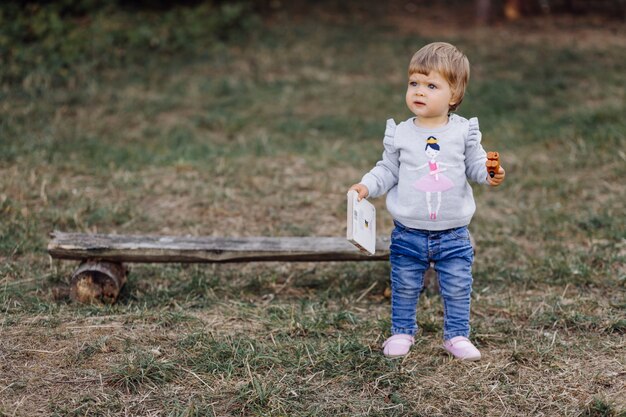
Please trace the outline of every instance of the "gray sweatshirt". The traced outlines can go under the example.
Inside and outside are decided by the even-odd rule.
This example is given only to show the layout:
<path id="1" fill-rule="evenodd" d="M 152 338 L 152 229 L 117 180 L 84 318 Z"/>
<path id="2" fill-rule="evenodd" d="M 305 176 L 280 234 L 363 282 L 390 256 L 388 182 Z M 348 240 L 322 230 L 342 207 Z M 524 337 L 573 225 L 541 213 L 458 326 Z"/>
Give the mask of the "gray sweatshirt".
<path id="1" fill-rule="evenodd" d="M 367 186 L 370 197 L 374 198 L 387 193 L 387 208 L 394 219 L 411 228 L 436 231 L 469 225 L 476 208 L 471 187 L 468 180 L 487 185 L 486 154 L 481 144 L 481 135 L 477 118 L 466 119 L 452 113 L 446 125 L 432 129 L 417 127 L 411 118 L 397 125 L 392 119 L 388 119 L 383 143 L 384 147 L 382 158 L 371 171 L 363 176 L 361 183 Z"/>

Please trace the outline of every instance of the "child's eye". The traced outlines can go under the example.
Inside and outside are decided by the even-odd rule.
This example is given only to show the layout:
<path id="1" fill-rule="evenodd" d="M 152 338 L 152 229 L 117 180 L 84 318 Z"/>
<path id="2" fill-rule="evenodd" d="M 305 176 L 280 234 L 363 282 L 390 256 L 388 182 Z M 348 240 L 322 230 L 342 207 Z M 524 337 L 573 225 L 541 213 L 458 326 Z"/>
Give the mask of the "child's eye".
<path id="1" fill-rule="evenodd" d="M 409 85 L 413 87 L 416 87 L 417 86 L 417 82 L 413 81 L 409 82 Z"/>
<path id="2" fill-rule="evenodd" d="M 428 88 L 432 90 L 437 88 L 436 85 L 432 84 L 430 84 L 429 83 Z"/>

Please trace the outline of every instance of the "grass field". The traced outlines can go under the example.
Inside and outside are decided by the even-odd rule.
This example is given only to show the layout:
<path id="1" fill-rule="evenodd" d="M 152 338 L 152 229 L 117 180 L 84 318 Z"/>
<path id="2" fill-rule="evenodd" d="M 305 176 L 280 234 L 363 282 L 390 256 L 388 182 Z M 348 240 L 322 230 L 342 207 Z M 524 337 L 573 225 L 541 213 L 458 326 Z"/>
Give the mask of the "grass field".
<path id="1" fill-rule="evenodd" d="M 0 95 L 0 416 L 241 416 L 405 416 L 626 416 L 626 204 L 626 34 L 623 23 L 561 17 L 529 19 L 513 24 L 476 29 L 432 11 L 420 18 L 404 13 L 358 14 L 304 13 L 288 18 L 278 13 L 254 26 L 249 37 L 193 49 L 180 56 L 168 52 L 136 57 L 136 63 L 99 69 L 57 85 L 45 73 L 3 85 Z M 475 188 L 478 210 L 470 228 L 477 244 L 472 312 L 472 336 L 483 353 L 483 361 L 469 364 L 453 361 L 441 350 L 442 304 L 438 294 L 424 294 L 418 310 L 419 336 L 409 356 L 401 360 L 386 360 L 379 347 L 390 331 L 387 263 L 252 264 L 242 265 L 134 265 L 118 304 L 110 306 L 77 305 L 68 299 L 68 279 L 76 264 L 50 260 L 45 249 L 51 230 L 116 233 L 234 236 L 343 236 L 346 189 L 380 158 L 385 119 L 405 120 L 409 115 L 404 103 L 406 68 L 412 52 L 434 39 L 456 43 L 472 61 L 472 78 L 460 115 L 479 117 L 486 149 L 501 151 L 508 181 L 495 190 Z M 390 233 L 393 222 L 378 199 L 380 234 Z"/>

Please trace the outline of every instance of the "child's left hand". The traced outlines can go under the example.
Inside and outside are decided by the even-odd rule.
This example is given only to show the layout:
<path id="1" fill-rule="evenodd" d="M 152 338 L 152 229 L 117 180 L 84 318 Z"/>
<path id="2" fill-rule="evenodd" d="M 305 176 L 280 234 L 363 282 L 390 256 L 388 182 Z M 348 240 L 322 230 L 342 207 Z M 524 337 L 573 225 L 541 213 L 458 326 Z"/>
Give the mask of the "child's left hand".
<path id="1" fill-rule="evenodd" d="M 502 166 L 499 166 L 499 171 L 495 174 L 493 178 L 488 175 L 487 176 L 488 181 L 491 186 L 498 186 L 504 181 L 505 175 L 505 171 Z"/>

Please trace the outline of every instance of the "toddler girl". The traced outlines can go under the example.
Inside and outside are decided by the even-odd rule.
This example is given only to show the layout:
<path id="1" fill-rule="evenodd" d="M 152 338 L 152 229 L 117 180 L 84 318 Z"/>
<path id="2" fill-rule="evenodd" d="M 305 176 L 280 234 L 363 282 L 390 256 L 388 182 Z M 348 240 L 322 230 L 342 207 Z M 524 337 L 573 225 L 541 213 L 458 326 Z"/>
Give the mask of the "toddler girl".
<path id="1" fill-rule="evenodd" d="M 425 46 L 413 55 L 409 66 L 406 105 L 415 116 L 397 125 L 392 119 L 388 119 L 383 142 L 384 148 L 382 158 L 370 172 L 364 175 L 360 183 L 349 188 L 358 192 L 359 199 L 387 194 L 387 207 L 394 220 L 395 227 L 392 233 L 390 251 L 392 300 L 391 335 L 382 345 L 385 356 L 394 357 L 406 355 L 413 344 L 416 331 L 416 305 L 423 288 L 424 274 L 432 261 L 435 265 L 444 307 L 444 348 L 455 357 L 464 360 L 480 360 L 481 354 L 468 339 L 470 331 L 469 321 L 472 280 L 471 268 L 474 256 L 467 227 L 470 222 L 476 207 L 468 180 L 481 184 L 499 185 L 504 180 L 505 172 L 502 166 L 492 179 L 486 171 L 486 153 L 481 145 L 481 132 L 476 118 L 467 119 L 452 113 L 461 104 L 469 77 L 469 63 L 467 57 L 455 47 L 447 43 L 437 42 Z"/>

